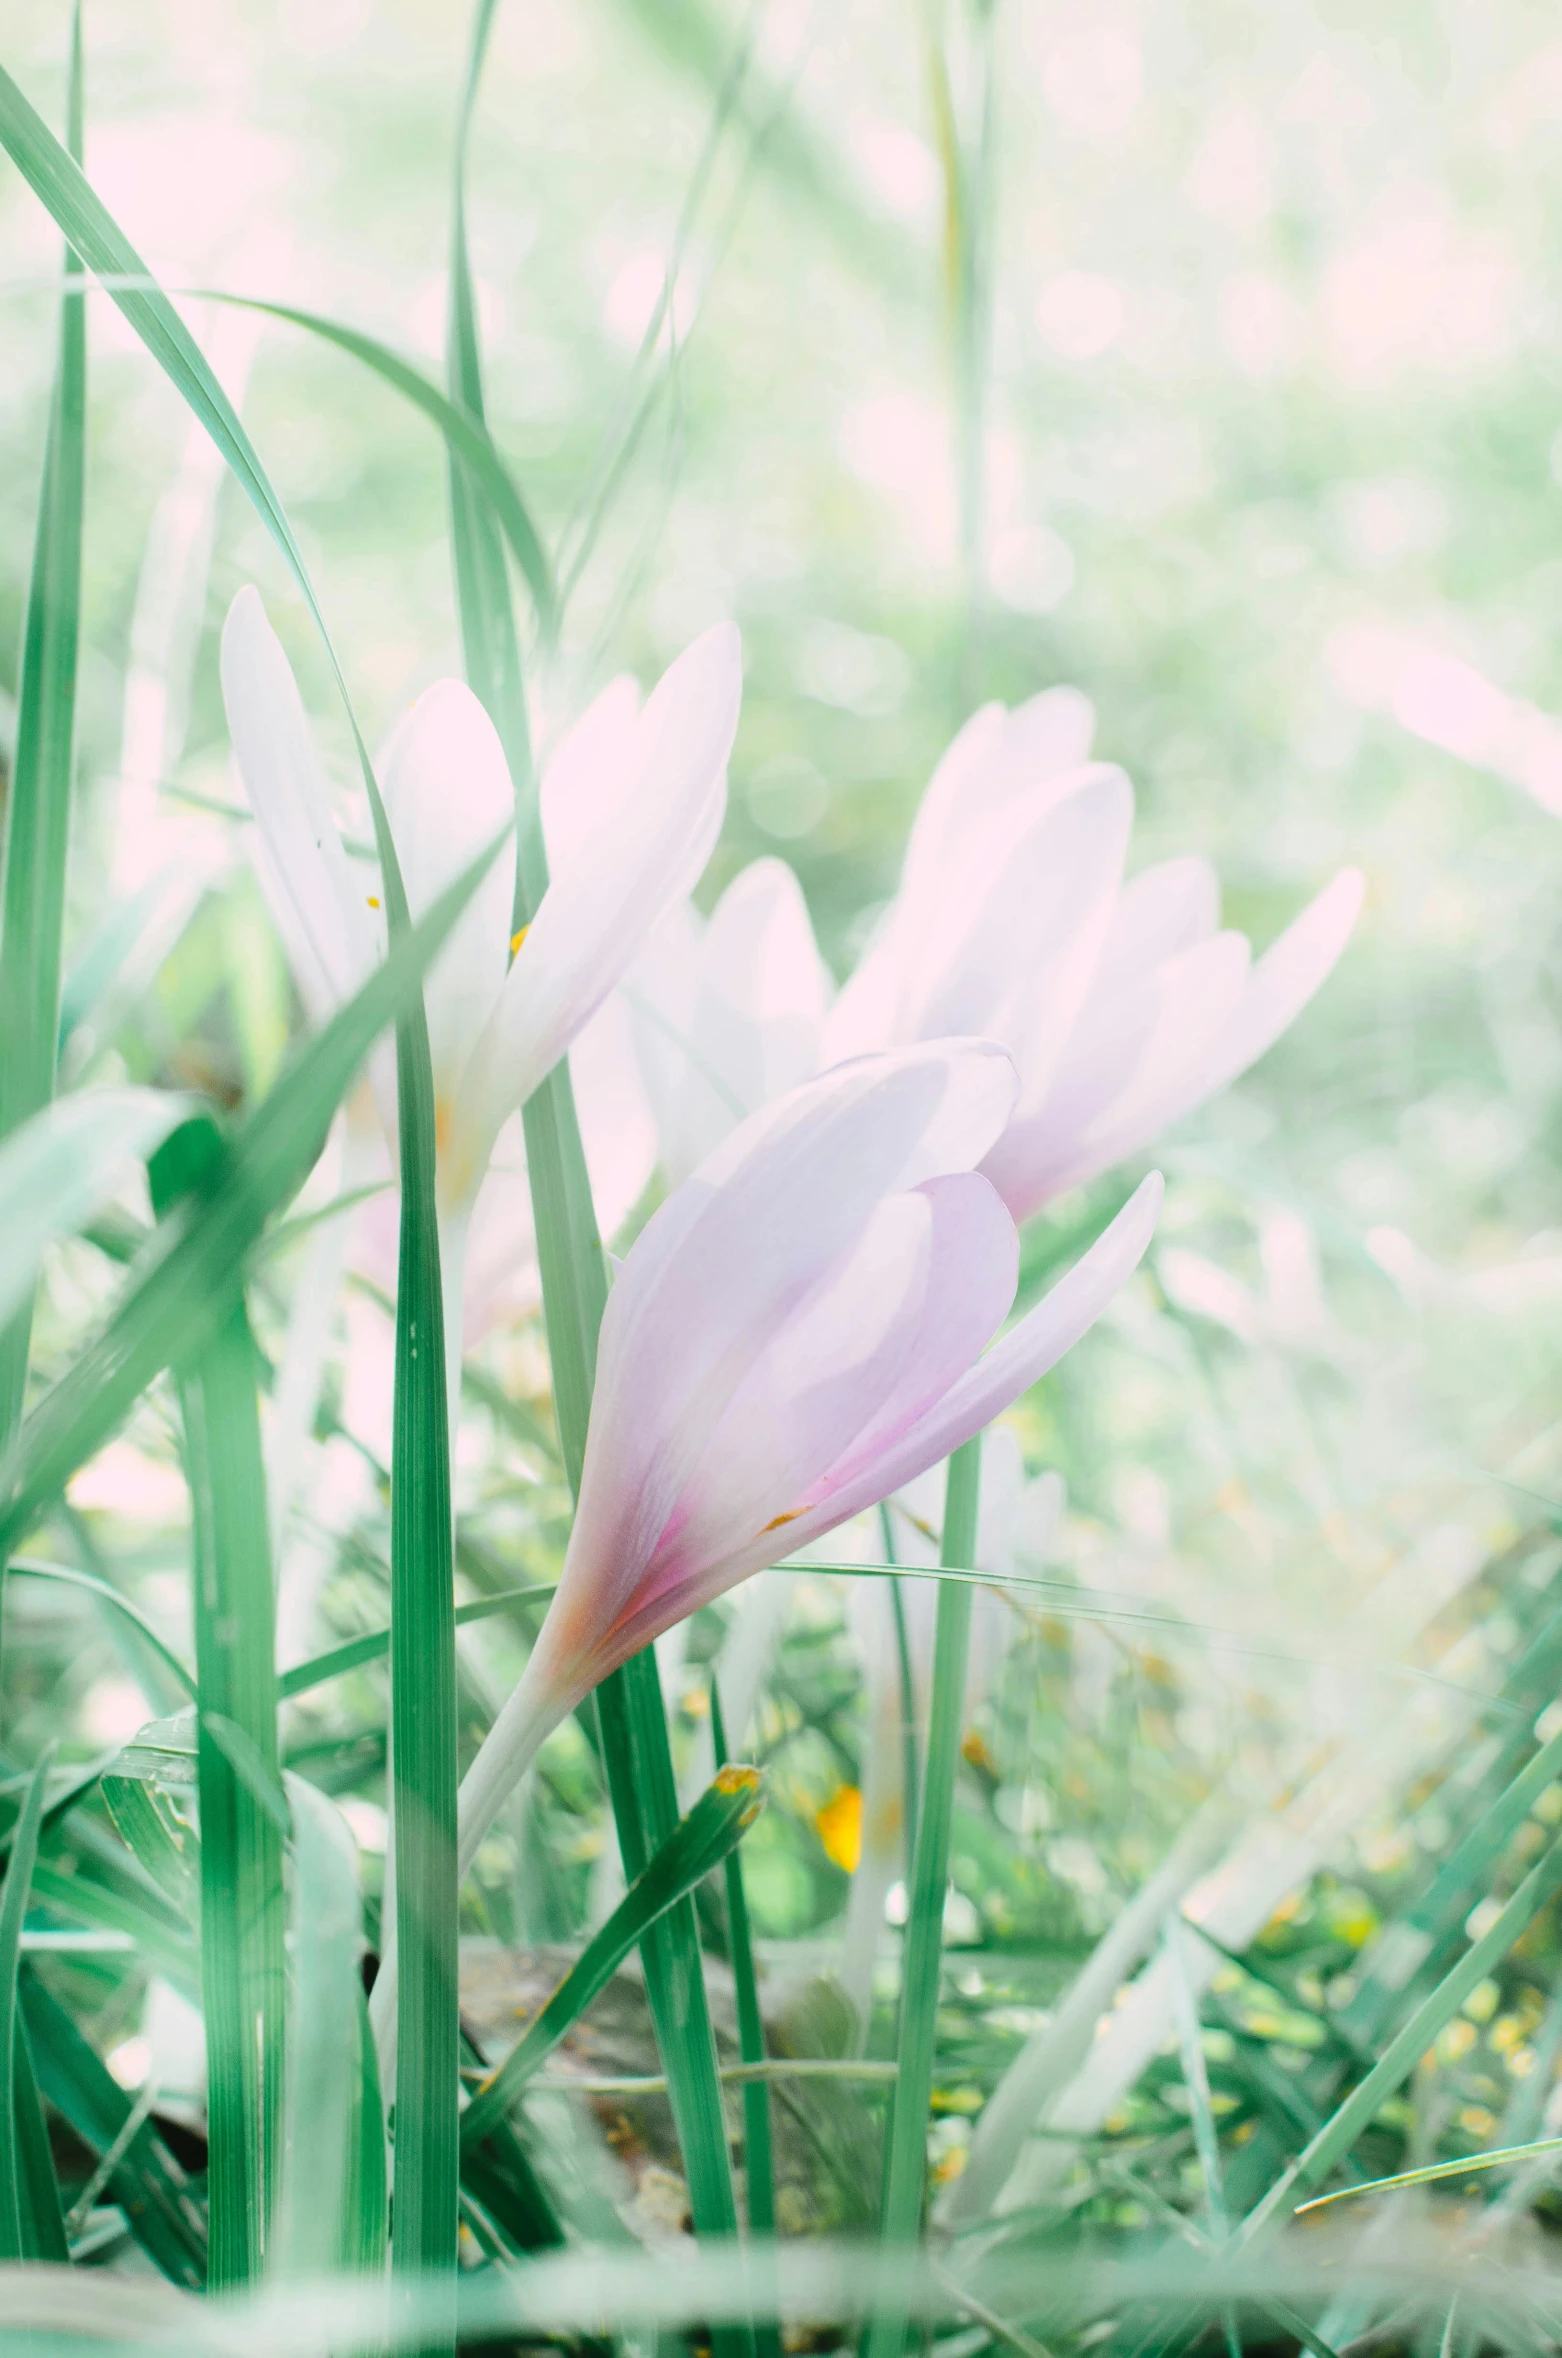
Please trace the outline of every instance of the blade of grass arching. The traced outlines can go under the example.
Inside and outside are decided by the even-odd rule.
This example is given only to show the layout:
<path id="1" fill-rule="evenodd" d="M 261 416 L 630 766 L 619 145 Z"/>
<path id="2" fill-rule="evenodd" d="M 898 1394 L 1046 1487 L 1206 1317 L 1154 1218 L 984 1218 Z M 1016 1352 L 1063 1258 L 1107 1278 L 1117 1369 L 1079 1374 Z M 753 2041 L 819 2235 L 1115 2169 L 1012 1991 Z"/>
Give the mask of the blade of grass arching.
<path id="1" fill-rule="evenodd" d="M 571 1492 L 578 1494 L 607 1279 L 566 1059 L 562 1060 L 522 1110 L 558 1429 Z M 642 1945 L 648 1995 L 669 2080 L 697 2232 L 735 2235 L 737 2216 L 728 2138 L 693 1905 L 685 1898 L 650 1929 Z M 508 581 L 491 523 L 454 464 L 451 523 L 464 651 L 469 681 L 492 711 L 520 796 L 514 926 L 528 923 L 546 886 L 546 857 L 536 803 L 521 665 Z M 632 1882 L 678 1825 L 678 1804 L 662 1699 L 653 1659 L 646 1653 L 617 1670 L 597 1692 L 609 1791 L 626 1879 Z M 465 233 L 465 148 L 496 0 L 479 0 L 458 128 L 447 366 L 451 396 L 476 417 L 484 416 L 481 355 Z M 752 2346 L 748 2334 L 720 2329 L 717 2358 L 740 2358 Z"/>
<path id="2" fill-rule="evenodd" d="M 355 1842 L 333 1802 L 302 1778 L 290 1775 L 285 1782 L 293 1824 L 292 1925 L 285 2143 L 278 2205 L 274 2263 L 277 2274 L 308 2278 L 358 2264 L 365 2240 L 364 2223 L 356 2214 L 356 2147 L 366 2128 L 360 2114 L 364 2090 L 359 2047 L 361 1919 Z M 384 2136 L 378 2102 L 371 2133 Z"/>
<path id="3" fill-rule="evenodd" d="M 0 1035 L 0 1137 L 7 1137 L 54 1096 L 59 1031 L 65 889 L 74 753 L 85 470 L 86 327 L 80 263 L 67 246 L 57 354 L 24 627 L 13 762 L 7 797 L 3 909 L 0 913 L 0 1005 L 7 1011 Z M 0 1334 L 0 1448 L 10 1443 L 22 1412 L 31 1334 L 30 1299 Z M 80 162 L 83 140 L 83 81 L 80 0 L 72 17 L 67 137 L 71 153 Z"/>
<path id="4" fill-rule="evenodd" d="M 1294 2198 L 1316 2184 L 1350 2149 L 1478 1983 L 1502 1960 L 1537 1914 L 1562 1888 L 1562 1843 L 1557 1843 L 1522 1881 L 1491 1925 L 1412 2014 L 1380 2058 L 1243 2223 L 1238 2240 L 1247 2247 L 1277 2224 L 1292 2206 Z"/>
<path id="5" fill-rule="evenodd" d="M 924 1786 L 904 1946 L 897 2048 L 898 2073 L 890 2114 L 880 2232 L 885 2247 L 911 2246 L 918 2237 L 926 2183 L 926 2144 L 933 2071 L 953 1807 L 962 1733 L 971 1619 L 971 1591 L 965 1584 L 946 1581 L 939 1588 Z M 980 1482 L 979 1435 L 951 1456 L 948 1469 L 941 1553 L 945 1565 L 964 1566 L 974 1555 Z M 907 2324 L 905 2312 L 885 2307 L 874 2314 L 864 2339 L 868 2358 L 902 2358 Z"/>
<path id="6" fill-rule="evenodd" d="M 0 1549 L 8 1549 L 27 1534 L 73 1473 L 107 1441 L 178 1347 L 194 1348 L 216 1321 L 235 1270 L 258 1240 L 267 1219 L 298 1190 L 318 1157 L 333 1114 L 379 1032 L 413 993 L 477 882 L 491 853 L 476 862 L 436 902 L 341 1011 L 302 1048 L 275 1086 L 236 1132 L 216 1188 L 189 1220 L 172 1222 L 163 1253 L 119 1304 L 108 1325 L 28 1418 L 0 1469 Z"/>
<path id="7" fill-rule="evenodd" d="M 0 2261 L 18 2261 L 35 2256 L 24 2233 L 30 2218 L 24 2190 L 26 2172 L 18 2128 L 17 2061 L 23 2050 L 18 2033 L 18 1982 L 23 1924 L 33 1877 L 49 1762 L 45 1755 L 32 1774 L 0 1895 Z"/>
<path id="8" fill-rule="evenodd" d="M 37 1578 L 83 1590 L 113 1607 L 135 1630 L 153 1654 L 193 1701 L 198 1693 L 195 1679 L 171 1648 L 134 1605 L 107 1582 L 74 1567 L 51 1564 L 44 1560 L 18 1558 L 11 1561 L 10 1572 L 20 1576 Z"/>
<path id="9" fill-rule="evenodd" d="M 214 2291 L 256 2282 L 265 2264 L 280 2149 L 286 1998 L 282 1832 L 221 1732 L 228 1725 L 271 1783 L 278 1778 L 272 1567 L 256 1381 L 257 1358 L 241 1291 L 231 1284 L 218 1323 L 198 1347 L 173 1359 L 192 1509 L 193 1613 L 199 1694 L 197 1771 L 201 1828 L 201 1974 L 208 2066 L 209 2270 Z M 149 1164 L 153 1204 L 160 1217 L 191 1196 L 198 1202 L 222 1169 L 227 1149 L 213 1121 L 201 1116 L 174 1133 Z"/>
<path id="10" fill-rule="evenodd" d="M 759 1772 L 751 1768 L 726 1766 L 658 1851 L 529 2025 L 505 2061 L 479 2088 L 461 2121 L 462 2146 L 473 2146 L 506 2115 L 519 2093 L 655 1921 L 730 1855 L 762 1808 Z"/>
<path id="11" fill-rule="evenodd" d="M 45 2099 L 99 2159 L 120 2148 L 106 2191 L 123 2210 L 132 2234 L 159 2272 L 181 2288 L 197 2292 L 205 2284 L 205 2218 L 182 2169 L 163 2144 L 152 2121 L 147 2119 L 122 2143 L 136 2104 L 133 2095 L 121 2088 L 68 2013 L 31 1970 L 23 1966 L 20 1993 L 38 2084 Z"/>
<path id="12" fill-rule="evenodd" d="M 330 344 L 357 361 L 426 416 L 442 435 L 452 457 L 487 505 L 526 582 L 542 629 L 551 633 L 557 618 L 557 595 L 547 555 L 514 475 L 481 419 L 450 398 L 401 355 L 375 337 L 325 316 L 287 304 L 215 289 L 188 290 L 196 298 L 252 311 L 298 328 Z"/>
<path id="13" fill-rule="evenodd" d="M 384 1656 L 389 1649 L 391 1631 L 387 1628 L 348 1641 L 281 1674 L 278 1681 L 278 1694 L 284 1701 Z M 456 1608 L 455 1619 L 458 1626 L 485 1619 L 516 1605 L 549 1601 L 555 1592 L 552 1582 L 493 1593 Z"/>
<path id="14" fill-rule="evenodd" d="M 740 1851 L 735 1847 L 723 1864 L 740 2054 L 745 2065 L 764 2066 L 767 2057 Z M 744 2085 L 743 2106 L 748 2221 L 751 2235 L 769 2238 L 775 2235 L 774 2162 L 769 2090 L 762 2079 Z M 725 1765 L 728 1756 L 726 1734 L 717 1684 L 713 1676 L 709 1689 L 714 1753 L 718 1765 Z M 755 2323 L 755 2358 L 780 2358 L 780 2337 L 773 2323 Z"/>
<path id="15" fill-rule="evenodd" d="M 1562 2154 L 1562 2138 L 1552 2138 L 1529 2143 L 1485 2151 L 1337 2189 L 1297 2206 L 1295 2216 L 1309 2215 L 1356 2198 L 1515 2166 L 1539 2157 Z"/>

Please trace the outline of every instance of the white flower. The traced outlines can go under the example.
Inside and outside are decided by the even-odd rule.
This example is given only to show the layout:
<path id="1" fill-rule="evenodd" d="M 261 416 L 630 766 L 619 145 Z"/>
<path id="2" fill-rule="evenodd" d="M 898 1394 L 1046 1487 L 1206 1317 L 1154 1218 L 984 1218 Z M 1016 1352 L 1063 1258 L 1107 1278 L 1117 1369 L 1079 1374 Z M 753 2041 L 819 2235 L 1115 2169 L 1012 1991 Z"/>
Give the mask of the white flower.
<path id="1" fill-rule="evenodd" d="M 502 855 L 489 867 L 424 984 L 436 1103 L 437 1179 L 450 1334 L 459 1340 L 461 1272 L 474 1207 L 500 1133 L 609 996 L 659 919 L 692 890 L 720 831 L 741 687 L 738 633 L 725 624 L 708 631 L 674 663 L 643 706 L 632 681 L 615 682 L 562 742 L 542 781 L 541 814 L 552 879 L 531 925 L 512 937 L 510 864 Z M 381 954 L 384 936 L 377 876 L 343 847 L 296 684 L 255 591 L 236 597 L 222 637 L 222 680 L 235 754 L 259 833 L 258 860 L 307 1008 L 319 1022 L 356 989 Z M 441 680 L 420 697 L 391 736 L 381 763 L 381 786 L 412 914 L 417 917 L 514 816 L 514 792 L 498 736 L 482 706 L 460 681 Z M 395 1144 L 391 1083 L 382 1058 L 376 1088 L 392 1154 Z"/>
<path id="2" fill-rule="evenodd" d="M 1134 800 L 1122 771 L 1086 760 L 1094 721 L 1089 702 L 1074 689 L 1054 689 L 1011 711 L 991 704 L 963 727 L 937 768 L 912 827 L 899 890 L 821 1029 L 819 1062 L 958 1033 L 999 1039 L 1014 1056 L 1022 1087 L 1013 1121 L 983 1166 L 1017 1221 L 1131 1155 L 1254 1063 L 1287 1028 L 1333 968 L 1355 921 L 1364 887 L 1357 871 L 1342 871 L 1258 960 L 1241 934 L 1219 928 L 1219 883 L 1201 857 L 1169 859 L 1123 881 Z M 722 981 L 728 1054 L 719 1071 L 733 1121 L 766 1093 L 763 1056 L 739 1054 L 742 1040 L 763 1041 L 765 1009 L 811 992 L 818 959 L 810 938 L 788 925 L 787 970 L 729 968 Z M 664 1038 L 683 1040 L 686 1092 L 710 1058 L 690 1010 L 690 995 L 661 986 L 649 963 L 634 979 Z M 649 1079 L 650 1094 L 663 1124 L 663 1156 L 676 1171 L 686 1150 L 665 1079 Z M 701 1101 L 708 1126 L 716 1121 L 722 1096 L 707 1086 Z"/>

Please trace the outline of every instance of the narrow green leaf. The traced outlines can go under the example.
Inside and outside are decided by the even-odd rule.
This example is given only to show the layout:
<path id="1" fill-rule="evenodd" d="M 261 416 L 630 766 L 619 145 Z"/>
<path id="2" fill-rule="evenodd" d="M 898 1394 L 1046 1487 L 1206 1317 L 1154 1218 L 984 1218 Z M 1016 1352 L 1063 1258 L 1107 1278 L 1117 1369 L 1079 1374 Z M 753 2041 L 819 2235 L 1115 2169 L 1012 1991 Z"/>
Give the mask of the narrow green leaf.
<path id="1" fill-rule="evenodd" d="M 0 1894 L 0 2262 L 32 2257 L 23 2229 L 26 2218 L 25 2167 L 18 2127 L 18 1982 L 21 1935 L 34 1872 L 48 1766 L 47 1754 L 33 1771 Z"/>
<path id="2" fill-rule="evenodd" d="M 287 304 L 201 288 L 198 297 L 254 311 L 302 329 L 353 357 L 425 415 L 442 434 L 454 465 L 458 463 L 485 504 L 528 584 L 541 628 L 550 636 L 557 623 L 557 595 L 548 558 L 513 474 L 482 419 L 445 394 L 416 367 L 378 339 L 328 317 Z"/>
<path id="3" fill-rule="evenodd" d="M 289 1699 L 385 1656 L 389 1650 L 391 1631 L 387 1628 L 351 1639 L 281 1674 L 277 1688 L 282 1699 Z M 548 1601 L 554 1595 L 553 1583 L 502 1590 L 455 1608 L 457 1626 L 489 1618 L 515 1605 Z"/>
<path id="4" fill-rule="evenodd" d="M 1562 2138 L 1553 2138 L 1476 2153 L 1340 2188 L 1296 2206 L 1294 2216 L 1302 2217 L 1364 2195 L 1383 2193 L 1512 2166 L 1549 2154 L 1562 2153 Z"/>
<path id="5" fill-rule="evenodd" d="M 44 2113 L 38 2091 L 25 2019 L 18 2009 L 15 2021 L 15 2098 L 21 2220 L 23 2249 L 31 2258 L 57 2264 L 69 2264 L 70 2246 Z"/>
<path id="6" fill-rule="evenodd" d="M 661 1846 L 529 2026 L 502 2066 L 485 2082 L 462 2117 L 462 2146 L 475 2145 L 508 2111 L 519 2093 L 655 1921 L 687 1894 L 733 1851 L 761 1808 L 759 1772 L 749 1767 L 725 1767 Z"/>
<path id="7" fill-rule="evenodd" d="M 104 1333 L 84 1351 L 24 1424 L 0 1469 L 0 1551 L 22 1539 L 80 1466 L 108 1440 L 176 1348 L 193 1349 L 219 1318 L 233 1274 L 253 1247 L 270 1215 L 296 1192 L 317 1159 L 334 1112 L 378 1033 L 413 993 L 486 866 L 490 850 L 441 895 L 348 1004 L 303 1047 L 266 1098 L 236 1132 L 216 1187 L 187 1219 L 170 1221 L 168 1241 L 157 1260 L 121 1302 Z"/>
<path id="8" fill-rule="evenodd" d="M 1562 1888 L 1562 1842 L 1546 1853 L 1514 1892 L 1492 1924 L 1412 2014 L 1380 2058 L 1273 2186 L 1244 2223 L 1238 2238 L 1245 2248 L 1280 2221 L 1296 2194 L 1317 2183 L 1351 2148 L 1475 1987 L 1502 1960 L 1537 1914 Z"/>
<path id="9" fill-rule="evenodd" d="M 272 1567 L 256 1381 L 257 1356 L 241 1292 L 230 1277 L 215 1326 L 194 1349 L 181 1348 L 173 1361 L 192 1510 L 194 1622 L 199 1698 L 197 1754 L 201 1826 L 201 1972 L 208 2064 L 210 2282 L 223 2291 L 257 2280 L 264 2266 L 280 2148 L 285 2000 L 283 1834 L 269 1801 L 268 1786 L 279 1786 Z M 160 1217 L 188 1198 L 202 1199 L 218 1186 L 229 1152 L 213 1121 L 201 1116 L 172 1134 L 150 1165 L 153 1205 Z"/>
<path id="10" fill-rule="evenodd" d="M 191 1831 L 177 1822 L 160 1785 L 151 1778 L 106 1774 L 102 1780 L 103 1797 L 112 1822 L 133 1855 L 192 1929 L 198 1928 L 200 1917 L 199 1843 Z"/>
<path id="11" fill-rule="evenodd" d="M 759 1999 L 740 1848 L 734 1847 L 725 1860 L 724 1873 L 740 2052 L 743 2065 L 762 2075 L 767 2062 L 765 2035 Z M 757 2076 L 743 2085 L 743 2109 L 748 2221 L 751 2237 L 773 2238 L 776 2228 L 775 2190 L 770 2092 L 763 2076 Z M 717 1681 L 711 1677 L 710 1700 L 713 1748 L 718 1764 L 725 1764 L 729 1753 Z M 780 2336 L 773 2322 L 755 2322 L 755 2358 L 781 2358 Z"/>
<path id="12" fill-rule="evenodd" d="M 934 2062 L 952 1817 L 962 1732 L 971 1617 L 971 1591 L 965 1583 L 946 1580 L 939 1588 L 926 1767 L 904 1947 L 897 2054 L 899 2068 L 890 2117 L 880 2236 L 887 2249 L 914 2245 L 921 2221 L 926 2177 L 926 2142 Z M 945 1566 L 963 1566 L 974 1553 L 980 1480 L 980 1435 L 958 1450 L 949 1461 L 941 1553 Z M 902 2358 L 907 2322 L 905 2311 L 884 2307 L 875 2314 L 866 2337 L 867 2358 Z"/>
<path id="13" fill-rule="evenodd" d="M 121 2088 L 65 2010 L 31 1971 L 23 1967 L 21 1997 L 40 2091 L 76 2134 L 100 2158 L 114 2150 L 132 2116 L 135 2100 Z M 125 2144 L 109 2178 L 108 2192 L 123 2210 L 132 2234 L 164 2277 L 187 2290 L 198 2290 L 204 2285 L 206 2248 L 203 2212 L 182 2169 L 160 2140 L 153 2122 L 145 2120 Z"/>
<path id="14" fill-rule="evenodd" d="M 14 758 L 7 796 L 3 908 L 0 912 L 0 1002 L 6 1017 L 0 1036 L 0 1138 L 7 1137 L 53 1097 L 59 1032 L 65 892 L 74 754 L 85 476 L 86 326 L 80 264 L 67 246 L 57 354 L 24 627 Z M 22 1413 L 31 1335 L 30 1294 L 0 1335 L 0 1446 L 8 1445 Z M 78 162 L 82 153 L 83 78 L 80 4 L 73 11 L 67 112 L 69 149 Z"/>
<path id="15" fill-rule="evenodd" d="M 359 1971 L 362 1936 L 356 1845 L 335 1804 L 308 1782 L 291 1774 L 287 1779 L 293 1830 L 292 1926 L 285 2146 L 275 2244 L 275 2268 L 281 2276 L 318 2277 L 359 2263 L 366 2237 L 356 2201 L 362 2188 L 377 2215 L 374 2223 L 383 2234 L 383 2209 L 359 2167 L 359 2150 L 366 2130 L 382 2140 L 383 2130 L 377 2097 L 371 2123 L 362 2118 L 365 2087 L 359 2046 L 362 1988 Z"/>
<path id="16" fill-rule="evenodd" d="M 75 1567 L 52 1564 L 40 1558 L 12 1558 L 9 1568 L 12 1574 L 45 1580 L 78 1589 L 102 1599 L 132 1626 L 187 1695 L 194 1699 L 197 1693 L 195 1678 L 141 1612 L 108 1582 Z"/>
<path id="17" fill-rule="evenodd" d="M 566 1059 L 561 1061 L 522 1110 L 560 1446 L 573 1493 L 578 1493 L 607 1277 Z M 731 2237 L 738 2227 L 731 2158 L 693 1905 L 684 1898 L 650 1928 L 642 1945 L 649 2001 L 669 2079 L 697 2232 Z M 518 806 L 515 926 L 529 922 L 547 884 L 546 857 L 538 814 L 523 677 L 507 574 L 494 527 L 459 460 L 451 459 L 451 531 L 467 677 L 495 721 L 516 783 Z M 676 1789 L 655 1661 L 644 1653 L 613 1674 L 596 1692 L 603 1756 L 625 1875 L 632 1883 L 678 1823 Z M 456 141 L 447 373 L 451 396 L 476 418 L 485 415 L 478 324 L 465 236 L 465 150 L 497 0 L 478 0 Z M 745 2331 L 717 2329 L 717 2358 L 745 2358 L 753 2343 Z"/>

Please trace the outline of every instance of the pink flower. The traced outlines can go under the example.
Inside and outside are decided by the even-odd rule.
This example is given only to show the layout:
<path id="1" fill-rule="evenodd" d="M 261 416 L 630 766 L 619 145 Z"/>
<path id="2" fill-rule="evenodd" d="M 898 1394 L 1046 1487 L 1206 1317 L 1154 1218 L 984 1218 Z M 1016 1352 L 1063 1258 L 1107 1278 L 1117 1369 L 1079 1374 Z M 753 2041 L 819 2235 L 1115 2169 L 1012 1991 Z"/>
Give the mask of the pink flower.
<path id="1" fill-rule="evenodd" d="M 759 1569 L 842 1523 L 950 1453 L 1048 1371 L 1112 1299 L 1145 1251 L 1160 1202 L 1161 1180 L 1152 1176 L 1089 1253 L 1006 1337 L 992 1342 L 1014 1298 L 1018 1254 L 1014 1221 L 977 1166 L 1004 1132 L 1019 1086 L 1009 1054 L 988 1040 L 945 1040 L 846 1062 L 754 1115 L 661 1208 L 629 1252 L 606 1306 L 579 1505 L 558 1589 L 522 1679 L 495 1723 L 461 1787 L 462 1869 L 545 1736 L 600 1680 L 655 1636 Z"/>

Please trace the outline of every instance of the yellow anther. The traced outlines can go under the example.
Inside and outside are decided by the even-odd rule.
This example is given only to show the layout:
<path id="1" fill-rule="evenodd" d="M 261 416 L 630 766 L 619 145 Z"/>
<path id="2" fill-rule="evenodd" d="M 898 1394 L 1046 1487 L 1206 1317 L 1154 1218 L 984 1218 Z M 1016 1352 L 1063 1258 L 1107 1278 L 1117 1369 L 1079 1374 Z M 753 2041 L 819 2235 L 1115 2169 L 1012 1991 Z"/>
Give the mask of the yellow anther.
<path id="1" fill-rule="evenodd" d="M 742 1792 L 757 1791 L 760 1781 L 758 1769 L 746 1764 L 726 1764 L 718 1770 L 715 1780 L 716 1789 L 724 1796 Z"/>
<path id="2" fill-rule="evenodd" d="M 784 1512 L 776 1516 L 764 1526 L 760 1536 L 765 1536 L 798 1518 L 804 1510 L 798 1509 Z"/>
<path id="3" fill-rule="evenodd" d="M 379 910 L 381 906 L 381 902 L 377 896 L 367 896 L 367 905 L 372 909 Z"/>
<path id="4" fill-rule="evenodd" d="M 529 925 L 522 927 L 512 935 L 509 946 L 512 957 L 518 953 L 525 940 L 530 929 Z"/>

